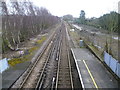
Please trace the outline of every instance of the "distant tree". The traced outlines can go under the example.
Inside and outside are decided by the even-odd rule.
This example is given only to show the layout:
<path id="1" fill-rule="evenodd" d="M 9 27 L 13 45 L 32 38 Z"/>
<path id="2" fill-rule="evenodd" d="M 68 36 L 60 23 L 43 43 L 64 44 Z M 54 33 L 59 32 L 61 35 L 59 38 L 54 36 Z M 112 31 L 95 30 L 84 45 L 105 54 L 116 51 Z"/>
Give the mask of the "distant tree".
<path id="1" fill-rule="evenodd" d="M 118 13 L 114 12 L 109 13 L 111 14 L 105 14 L 99 18 L 99 24 L 102 28 L 107 30 L 116 32 L 118 29 Z"/>
<path id="2" fill-rule="evenodd" d="M 86 23 L 85 24 L 93 26 L 98 28 L 102 28 L 109 31 L 109 32 L 113 31 L 111 32 L 118 32 L 119 28 L 118 30 L 118 20 L 119 22 L 118 17 L 120 14 L 119 14 L 116 12 L 113 11 L 107 14 L 104 14 L 104 15 L 98 18 L 92 17 L 94 18 L 86 19 Z M 84 14 L 80 16 L 83 16 L 84 19 Z"/>
<path id="3" fill-rule="evenodd" d="M 79 19 L 81 24 L 85 24 L 85 11 L 83 10 L 81 10 Z"/>
<path id="4" fill-rule="evenodd" d="M 86 19 L 86 24 L 90 26 L 94 26 L 95 27 L 100 28 L 99 22 L 98 18 L 93 17 L 91 18 Z"/>
<path id="5" fill-rule="evenodd" d="M 85 20 L 85 12 L 86 11 L 82 10 L 81 9 L 80 18 L 84 18 Z"/>
<path id="6" fill-rule="evenodd" d="M 73 21 L 73 16 L 69 14 L 68 15 L 64 15 L 63 18 L 63 20 L 68 21 Z"/>

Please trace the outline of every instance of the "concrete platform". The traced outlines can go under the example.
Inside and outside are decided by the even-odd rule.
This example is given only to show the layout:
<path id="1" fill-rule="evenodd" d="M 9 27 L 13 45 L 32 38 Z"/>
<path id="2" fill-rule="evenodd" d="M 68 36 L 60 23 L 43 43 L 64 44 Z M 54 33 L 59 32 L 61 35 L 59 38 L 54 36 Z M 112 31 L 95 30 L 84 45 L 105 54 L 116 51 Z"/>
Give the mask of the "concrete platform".
<path id="1" fill-rule="evenodd" d="M 118 88 L 118 82 L 105 67 L 88 49 L 84 48 L 72 48 L 71 50 L 74 57 L 77 68 L 79 75 L 82 85 L 83 88 Z"/>
<path id="2" fill-rule="evenodd" d="M 4 88 L 5 89 L 10 87 L 13 83 L 14 82 L 15 82 L 18 77 L 24 72 L 29 65 L 30 63 L 30 61 L 29 61 L 22 63 L 18 64 L 14 67 L 11 67 L 7 70 L 2 73 L 2 88 Z"/>

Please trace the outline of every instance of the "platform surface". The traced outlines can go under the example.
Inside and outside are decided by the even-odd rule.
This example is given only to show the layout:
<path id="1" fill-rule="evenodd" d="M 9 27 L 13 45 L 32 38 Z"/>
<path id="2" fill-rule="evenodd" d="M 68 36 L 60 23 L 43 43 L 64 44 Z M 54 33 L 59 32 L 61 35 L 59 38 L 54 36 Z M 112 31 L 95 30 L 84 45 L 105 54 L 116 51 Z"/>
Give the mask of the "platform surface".
<path id="1" fill-rule="evenodd" d="M 71 50 L 73 54 L 74 58 L 77 68 L 79 75 L 83 88 L 118 88 L 118 83 L 117 81 L 113 76 L 105 67 L 90 51 L 88 49 L 84 48 L 72 48 Z"/>

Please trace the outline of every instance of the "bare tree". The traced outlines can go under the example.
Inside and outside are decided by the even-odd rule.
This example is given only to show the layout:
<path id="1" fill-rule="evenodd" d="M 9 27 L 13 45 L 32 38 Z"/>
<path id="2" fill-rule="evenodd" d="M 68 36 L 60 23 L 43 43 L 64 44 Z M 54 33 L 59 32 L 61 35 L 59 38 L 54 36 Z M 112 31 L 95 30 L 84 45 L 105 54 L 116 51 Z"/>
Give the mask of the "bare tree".
<path id="1" fill-rule="evenodd" d="M 11 0 L 9 4 L 11 5 L 7 7 L 6 2 L 2 2 L 2 23 L 3 37 L 2 35 L 3 43 L 3 49 L 4 47 L 3 52 L 7 51 L 6 50 L 6 47 L 12 50 L 16 50 L 19 46 L 21 42 L 25 41 L 34 36 L 37 35 L 42 32 L 49 27 L 56 24 L 57 22 L 58 24 L 59 18 L 52 15 L 51 15 L 47 9 L 43 8 L 36 7 L 34 4 L 28 1 L 22 2 L 12 2 L 12 0 Z M 9 8 L 11 9 L 8 9 Z"/>

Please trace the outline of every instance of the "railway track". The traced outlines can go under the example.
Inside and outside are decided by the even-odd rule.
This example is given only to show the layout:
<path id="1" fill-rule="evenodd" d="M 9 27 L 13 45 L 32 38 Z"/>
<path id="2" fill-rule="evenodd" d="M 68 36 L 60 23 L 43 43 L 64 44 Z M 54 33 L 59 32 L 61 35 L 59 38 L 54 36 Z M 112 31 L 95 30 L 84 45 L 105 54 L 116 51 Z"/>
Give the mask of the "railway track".
<path id="1" fill-rule="evenodd" d="M 54 48 L 52 52 L 51 51 L 51 55 L 48 62 L 47 63 L 46 68 L 45 66 L 44 72 L 47 74 L 42 76 L 44 77 L 41 77 L 39 81 L 40 81 L 38 85 L 39 88 L 36 89 L 50 88 L 53 89 L 65 88 L 69 88 L 73 89 L 73 84 L 72 75 L 71 68 L 70 59 L 69 55 L 68 44 L 66 36 L 66 32 L 64 24 L 63 24 L 60 29 L 60 31 L 57 35 L 56 39 L 54 43 L 54 47 L 53 45 Z"/>
<path id="2" fill-rule="evenodd" d="M 59 56 L 59 51 L 62 39 L 61 38 L 61 30 L 59 30 L 59 31 L 56 36 L 57 36 L 54 42 L 53 43 L 53 47 L 48 60 L 46 63 L 46 64 L 43 69 L 44 74 L 40 76 L 42 77 L 39 78 L 39 81 L 36 88 L 38 89 L 49 88 L 53 88 L 54 86 L 54 80 L 56 76 L 56 72 L 57 64 Z"/>
<path id="3" fill-rule="evenodd" d="M 64 23 L 56 30 L 56 31 L 49 41 L 49 44 L 47 44 L 43 51 L 36 60 L 36 61 L 32 66 L 26 76 L 23 80 L 21 84 L 17 88 L 21 89 L 26 88 L 33 88 L 37 89 L 50 88 L 57 88 L 55 89 L 62 88 L 72 88 L 73 90 L 73 84 L 71 68 L 69 53 L 68 42 L 67 42 L 65 26 Z"/>
<path id="4" fill-rule="evenodd" d="M 60 53 L 60 57 L 58 62 L 58 66 L 57 75 L 55 88 L 57 89 L 58 88 L 68 88 L 71 89 L 69 88 L 73 89 L 74 88 L 73 85 L 72 75 L 71 68 L 70 59 L 69 55 L 69 51 L 67 39 L 66 35 L 67 37 L 65 27 L 64 25 L 62 28 L 62 35 L 63 33 L 62 38 L 62 43 Z"/>
<path id="5" fill-rule="evenodd" d="M 30 65 L 28 69 L 27 69 L 22 81 L 19 80 L 17 81 L 20 81 L 20 84 L 17 85 L 17 88 L 21 89 L 24 88 L 36 88 L 36 84 L 38 83 L 39 77 L 44 73 L 42 72 L 45 65 L 49 57 L 53 47 L 53 42 L 56 38 L 57 34 L 59 30 L 56 30 L 56 32 L 54 32 L 48 40 L 46 44 L 45 45 L 45 46 L 42 51 L 42 53 L 40 53 L 40 54 L 36 59 L 34 63 L 35 64 Z M 8 89 L 16 87 L 15 83 Z"/>

